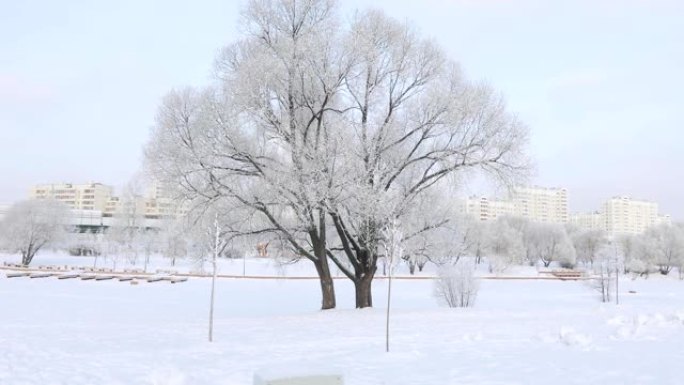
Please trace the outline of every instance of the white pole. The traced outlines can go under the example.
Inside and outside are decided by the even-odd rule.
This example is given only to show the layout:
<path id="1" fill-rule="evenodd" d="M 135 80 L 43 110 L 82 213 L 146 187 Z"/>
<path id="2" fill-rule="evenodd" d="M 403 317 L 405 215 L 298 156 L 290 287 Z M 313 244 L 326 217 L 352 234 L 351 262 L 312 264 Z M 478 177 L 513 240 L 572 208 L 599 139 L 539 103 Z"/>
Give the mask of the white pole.
<path id="1" fill-rule="evenodd" d="M 616 282 L 616 289 L 615 291 L 616 305 L 619 305 L 619 272 L 620 274 L 619 258 L 617 248 L 617 244 L 615 244 L 615 262 Z"/>
<path id="2" fill-rule="evenodd" d="M 391 292 L 392 272 L 395 260 L 400 261 L 403 255 L 403 250 L 401 245 L 402 239 L 402 235 L 399 230 L 397 223 L 393 222 L 386 232 L 386 236 L 390 239 L 386 241 L 386 253 L 386 257 L 388 264 L 388 288 L 387 299 L 386 322 L 386 352 L 389 353 L 389 345 L 390 333 L 389 329 L 390 323 Z"/>
<path id="3" fill-rule="evenodd" d="M 208 339 L 210 343 L 213 341 L 213 320 L 214 308 L 215 288 L 215 284 L 217 273 L 217 258 L 219 250 L 220 234 L 220 230 L 218 222 L 218 212 L 215 217 L 215 227 L 216 231 L 215 236 L 215 245 L 213 257 L 212 261 L 213 269 L 210 300 L 209 327 Z"/>
<path id="4" fill-rule="evenodd" d="M 389 326 L 390 316 L 391 294 L 392 272 L 392 260 L 390 256 L 390 260 L 388 274 L 388 290 L 387 299 L 386 322 L 386 352 L 389 352 Z"/>

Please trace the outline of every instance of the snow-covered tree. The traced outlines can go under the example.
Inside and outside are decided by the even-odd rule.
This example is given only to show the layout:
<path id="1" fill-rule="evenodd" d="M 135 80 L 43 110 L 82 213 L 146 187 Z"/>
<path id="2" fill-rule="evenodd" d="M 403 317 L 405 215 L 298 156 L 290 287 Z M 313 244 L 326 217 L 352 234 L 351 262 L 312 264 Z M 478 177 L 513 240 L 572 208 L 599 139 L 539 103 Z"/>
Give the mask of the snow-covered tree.
<path id="1" fill-rule="evenodd" d="M 626 234 L 616 237 L 617 247 L 622 256 L 623 256 L 625 273 L 629 272 L 635 276 L 647 276 L 651 272 L 651 268 L 654 264 L 654 260 L 652 251 L 642 235 L 636 235 Z"/>
<path id="2" fill-rule="evenodd" d="M 523 234 L 511 225 L 506 219 L 499 218 L 488 227 L 487 238 L 488 236 L 487 247 L 487 253 L 490 272 L 499 273 L 503 272 L 512 265 L 517 264 L 521 264 L 525 255 L 525 250 L 523 242 Z"/>
<path id="3" fill-rule="evenodd" d="M 523 150 L 527 142 L 527 129 L 507 110 L 503 99 L 488 85 L 466 81 L 455 62 L 446 58 L 443 51 L 412 28 L 377 11 L 360 12 L 349 20 L 337 16 L 335 2 L 330 0 L 250 0 L 244 12 L 244 36 L 222 51 L 216 60 L 216 83 L 204 90 L 187 89 L 170 93 L 163 102 L 146 152 L 149 167 L 164 184 L 177 187 L 196 204 L 222 202 L 222 207 L 256 212 L 251 228 L 235 226 L 230 231 L 274 235 L 286 241 L 294 253 L 313 262 L 319 275 L 324 309 L 335 307 L 334 287 L 327 260 L 332 260 L 355 285 L 357 307 L 372 306 L 371 285 L 378 266 L 382 229 L 393 219 L 409 224 L 415 206 L 456 173 L 479 168 L 506 183 L 526 173 L 528 162 Z M 438 222 L 428 223 L 425 232 L 440 227 Z"/>
<path id="4" fill-rule="evenodd" d="M 576 262 L 576 255 L 574 247 L 563 226 L 555 224 L 539 223 L 532 223 L 527 226 L 525 239 L 527 243 L 527 254 L 534 257 L 543 263 L 544 267 L 548 267 L 554 261 L 565 267 L 573 267 Z"/>
<path id="5" fill-rule="evenodd" d="M 177 260 L 188 255 L 189 249 L 189 245 L 187 227 L 184 220 L 172 218 L 167 218 L 162 222 L 162 226 L 159 230 L 158 238 L 159 250 L 163 257 L 170 259 L 171 266 L 175 266 Z"/>
<path id="6" fill-rule="evenodd" d="M 160 238 L 158 229 L 147 229 L 139 234 L 138 242 L 139 240 L 140 249 L 144 255 L 144 263 L 143 270 L 147 271 L 152 254 L 156 252 L 160 247 Z"/>
<path id="7" fill-rule="evenodd" d="M 679 226 L 667 224 L 662 224 L 649 228 L 644 235 L 644 240 L 651 249 L 654 257 L 654 262 L 657 266 L 661 274 L 666 275 L 675 267 L 681 267 L 684 263 L 684 230 Z"/>
<path id="8" fill-rule="evenodd" d="M 31 263 L 36 254 L 45 247 L 61 240 L 67 231 L 66 222 L 69 211 L 67 207 L 57 201 L 39 199 L 41 200 L 30 200 L 19 202 L 10 207 L 0 225 L 0 245 L 9 252 L 21 254 L 21 264 L 27 266 Z"/>
<path id="9" fill-rule="evenodd" d="M 597 258 L 599 253 L 609 242 L 605 231 L 601 230 L 587 230 L 585 231 L 578 231 L 571 235 L 571 239 L 577 255 L 578 260 L 586 265 L 592 266 Z"/>
<path id="10" fill-rule="evenodd" d="M 616 274 L 618 273 L 618 269 L 616 265 L 618 261 L 614 248 L 611 247 L 606 243 L 596 250 L 594 257 L 594 262 L 592 265 L 595 277 L 591 282 L 596 290 L 601 294 L 601 301 L 605 303 L 610 302 L 615 293 L 616 285 Z"/>
<path id="11" fill-rule="evenodd" d="M 509 215 L 498 217 L 496 221 L 504 222 L 508 228 L 509 228 L 519 236 L 522 245 L 521 262 L 531 265 L 538 263 L 538 257 L 534 253 L 535 251 L 533 242 L 534 238 L 533 236 L 535 232 L 533 231 L 532 224 L 527 218 Z"/>

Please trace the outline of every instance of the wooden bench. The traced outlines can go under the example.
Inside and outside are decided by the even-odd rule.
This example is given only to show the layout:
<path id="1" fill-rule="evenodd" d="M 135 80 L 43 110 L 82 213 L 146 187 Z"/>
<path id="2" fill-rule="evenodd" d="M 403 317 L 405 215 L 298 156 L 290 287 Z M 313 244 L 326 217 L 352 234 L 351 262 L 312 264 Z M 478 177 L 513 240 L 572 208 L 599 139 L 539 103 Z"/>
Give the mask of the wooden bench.
<path id="1" fill-rule="evenodd" d="M 36 278 L 45 278 L 54 276 L 57 274 L 51 273 L 34 273 L 29 275 L 29 278 L 33 279 Z"/>
<path id="2" fill-rule="evenodd" d="M 162 277 L 162 280 L 168 281 L 173 284 L 178 283 L 186 282 L 189 279 L 186 277 L 178 277 L 169 276 L 165 277 Z"/>
<path id="3" fill-rule="evenodd" d="M 255 375 L 253 384 L 256 385 L 343 385 L 343 378 L 339 375 L 323 375 L 301 376 L 271 377 Z"/>
<path id="4" fill-rule="evenodd" d="M 79 278 L 80 276 L 80 274 L 74 273 L 72 274 L 63 274 L 58 276 L 57 278 L 61 280 L 66 279 L 70 279 Z"/>
<path id="5" fill-rule="evenodd" d="M 576 280 L 582 278 L 584 274 L 580 271 L 560 270 L 555 270 L 551 272 L 551 274 L 556 277 L 565 280 Z"/>
<path id="6" fill-rule="evenodd" d="M 20 272 L 16 273 L 7 273 L 6 276 L 8 278 L 27 277 L 31 274 L 28 272 Z"/>

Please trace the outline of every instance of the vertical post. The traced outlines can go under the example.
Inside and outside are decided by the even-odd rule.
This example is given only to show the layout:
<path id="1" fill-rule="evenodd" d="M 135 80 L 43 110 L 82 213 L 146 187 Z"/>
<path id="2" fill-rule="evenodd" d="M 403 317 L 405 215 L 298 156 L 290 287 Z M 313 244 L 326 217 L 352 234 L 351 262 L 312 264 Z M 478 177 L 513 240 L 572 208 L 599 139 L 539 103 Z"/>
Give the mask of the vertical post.
<path id="1" fill-rule="evenodd" d="M 615 297 L 616 301 L 616 305 L 619 305 L 619 275 L 620 269 L 619 262 L 619 258 L 617 250 L 617 244 L 615 244 L 615 259 L 616 287 Z"/>
<path id="2" fill-rule="evenodd" d="M 386 322 L 386 352 L 389 352 L 389 326 L 390 316 L 391 294 L 392 273 L 392 269 L 391 258 L 390 260 L 390 267 L 388 273 L 388 292 L 387 299 Z"/>
<path id="3" fill-rule="evenodd" d="M 220 230 L 218 222 L 218 213 L 216 213 L 215 218 L 215 245 L 212 263 L 213 270 L 212 279 L 210 301 L 209 326 L 208 338 L 209 342 L 213 342 L 213 320 L 214 308 L 215 288 L 215 284 L 217 272 L 217 258 L 219 250 L 220 234 Z"/>
<path id="4" fill-rule="evenodd" d="M 401 243 L 403 238 L 396 220 L 394 220 L 385 230 L 385 250 L 388 267 L 388 289 L 387 298 L 386 321 L 386 352 L 389 353 L 389 345 L 390 333 L 389 329 L 391 305 L 391 293 L 392 273 L 395 260 L 400 261 L 403 255 L 403 249 Z"/>

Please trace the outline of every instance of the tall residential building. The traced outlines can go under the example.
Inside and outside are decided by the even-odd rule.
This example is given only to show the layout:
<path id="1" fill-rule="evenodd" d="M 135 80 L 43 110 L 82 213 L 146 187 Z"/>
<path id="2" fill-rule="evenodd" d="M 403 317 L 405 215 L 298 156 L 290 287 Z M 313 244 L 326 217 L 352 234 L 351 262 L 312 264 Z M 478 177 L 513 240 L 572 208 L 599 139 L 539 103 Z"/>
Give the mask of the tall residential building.
<path id="1" fill-rule="evenodd" d="M 567 190 L 558 188 L 526 187 L 519 187 L 512 190 L 508 199 L 489 199 L 485 197 L 471 197 L 457 203 L 459 212 L 483 220 L 494 220 L 498 217 L 507 215 L 524 217 L 532 221 L 539 222 L 564 223 L 568 222 Z"/>
<path id="2" fill-rule="evenodd" d="M 7 204 L 0 204 L 0 221 L 3 219 L 7 212 L 11 207 L 11 205 Z"/>
<path id="3" fill-rule="evenodd" d="M 457 201 L 458 212 L 462 215 L 466 215 L 485 221 L 490 220 L 494 220 L 498 217 L 506 215 L 513 215 L 514 211 L 514 207 L 512 203 L 507 201 L 490 199 L 483 197 L 472 196 L 466 199 Z"/>
<path id="4" fill-rule="evenodd" d="M 127 199 L 113 195 L 113 187 L 98 183 L 76 184 L 67 183 L 45 184 L 33 186 L 28 197 L 32 199 L 54 199 L 63 203 L 73 210 L 100 211 L 103 217 L 111 217 L 121 214 L 132 214 L 152 219 L 183 216 L 188 211 L 169 196 L 162 187 L 155 183 L 149 186 L 144 195 Z"/>
<path id="5" fill-rule="evenodd" d="M 624 196 L 622 197 L 615 197 L 606 201 L 603 206 L 603 214 L 605 218 L 606 226 L 606 230 L 612 234 L 637 234 L 641 233 L 650 227 L 662 223 L 669 223 L 669 216 L 660 216 L 658 213 L 658 204 L 654 202 L 639 200 L 635 200 Z"/>
<path id="6" fill-rule="evenodd" d="M 661 224 L 673 225 L 672 224 L 672 219 L 670 215 L 658 215 L 656 222 L 656 225 Z"/>
<path id="7" fill-rule="evenodd" d="M 99 183 L 76 184 L 66 183 L 58 184 L 44 184 L 33 186 L 29 195 L 31 199 L 54 199 L 63 203 L 70 208 L 76 210 L 91 210 L 104 211 L 108 201 L 112 194 L 112 187 Z"/>
<path id="8" fill-rule="evenodd" d="M 156 182 L 150 185 L 146 190 L 145 203 L 145 208 L 146 216 L 150 218 L 163 218 L 183 216 L 188 213 L 185 207 L 178 200 L 174 199 L 169 189 Z"/>
<path id="9" fill-rule="evenodd" d="M 606 223 L 605 218 L 603 214 L 599 212 L 593 212 L 589 213 L 576 213 L 571 215 L 569 221 L 573 224 L 579 228 L 583 230 L 606 230 Z"/>
<path id="10" fill-rule="evenodd" d="M 568 223 L 568 197 L 567 189 L 563 188 L 550 188 L 533 186 L 535 187 L 517 187 L 512 189 L 509 200 L 513 203 L 515 210 L 514 215 L 523 217 L 535 222 L 556 223 Z"/>

